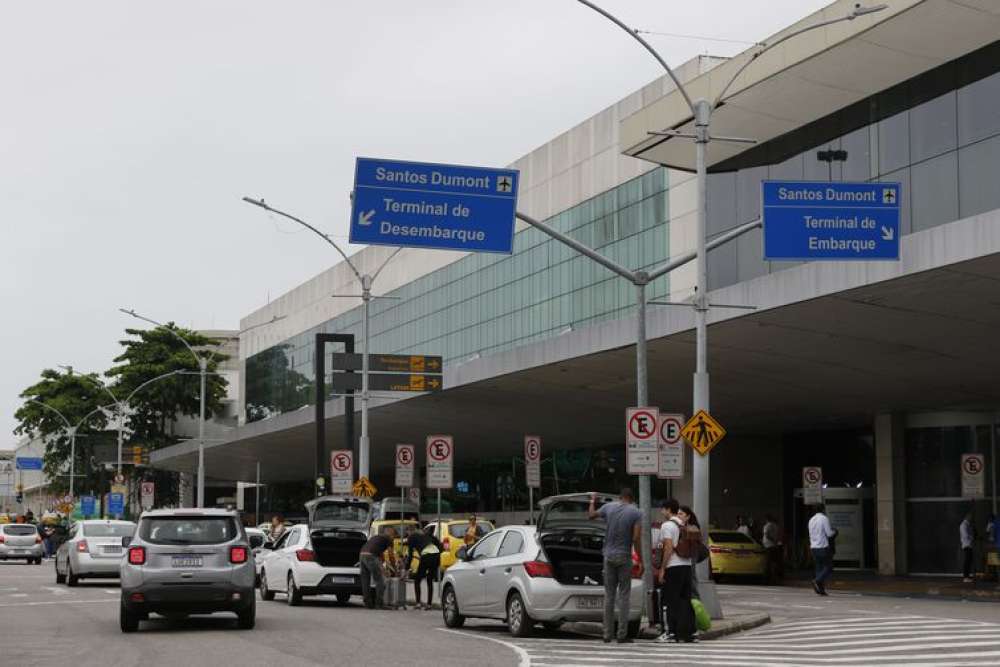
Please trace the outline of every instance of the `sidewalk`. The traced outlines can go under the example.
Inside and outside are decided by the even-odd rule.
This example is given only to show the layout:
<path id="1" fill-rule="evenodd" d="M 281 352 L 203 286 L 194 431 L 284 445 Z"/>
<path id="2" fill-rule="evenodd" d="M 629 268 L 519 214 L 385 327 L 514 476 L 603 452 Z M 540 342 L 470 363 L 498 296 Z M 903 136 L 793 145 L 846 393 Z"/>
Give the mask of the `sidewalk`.
<path id="1" fill-rule="evenodd" d="M 863 595 L 993 602 L 1000 602 L 1000 587 L 996 582 L 977 580 L 973 583 L 963 583 L 959 577 L 924 577 L 884 576 L 871 573 L 851 572 L 835 572 L 827 584 L 827 589 L 834 592 L 849 592 Z M 787 576 L 783 585 L 802 588 L 811 588 L 811 578 L 804 574 L 796 574 Z"/>
<path id="2" fill-rule="evenodd" d="M 728 614 L 725 619 L 713 620 L 711 629 L 698 634 L 699 640 L 710 640 L 759 627 L 770 622 L 770 615 L 766 613 L 753 612 L 749 613 Z M 594 622 L 582 622 L 578 623 L 567 624 L 566 629 L 578 633 L 600 637 L 602 633 L 602 624 Z M 645 626 L 640 635 L 640 639 L 656 639 L 660 633 L 658 629 Z"/>

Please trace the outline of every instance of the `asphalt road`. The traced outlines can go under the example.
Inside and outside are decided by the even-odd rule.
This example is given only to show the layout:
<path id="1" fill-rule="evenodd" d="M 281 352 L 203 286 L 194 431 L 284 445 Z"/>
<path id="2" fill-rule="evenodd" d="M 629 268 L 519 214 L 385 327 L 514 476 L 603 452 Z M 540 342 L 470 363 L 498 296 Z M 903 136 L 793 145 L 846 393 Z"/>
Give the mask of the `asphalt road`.
<path id="1" fill-rule="evenodd" d="M 736 636 L 684 646 L 642 640 L 630 645 L 604 644 L 594 637 L 566 632 L 538 632 L 533 638 L 514 640 L 499 623 L 470 621 L 461 631 L 445 630 L 439 611 L 368 611 L 356 603 L 344 608 L 327 599 L 307 600 L 303 607 L 288 608 L 280 594 L 274 602 L 258 602 L 258 625 L 253 631 L 236 630 L 233 617 L 222 615 L 171 622 L 155 619 L 141 625 L 139 634 L 121 635 L 117 619 L 119 594 L 116 580 L 85 582 L 73 589 L 55 583 L 51 563 L 35 566 L 0 562 L 0 632 L 2 636 L 2 665 L 183 665 L 187 667 L 226 664 L 259 665 L 467 665 L 532 667 L 671 664 L 676 665 L 993 665 L 1000 664 L 1000 604 L 893 598 L 834 593 L 823 599 L 804 589 L 749 586 L 719 586 L 726 613 L 762 611 L 772 614 L 773 624 Z"/>

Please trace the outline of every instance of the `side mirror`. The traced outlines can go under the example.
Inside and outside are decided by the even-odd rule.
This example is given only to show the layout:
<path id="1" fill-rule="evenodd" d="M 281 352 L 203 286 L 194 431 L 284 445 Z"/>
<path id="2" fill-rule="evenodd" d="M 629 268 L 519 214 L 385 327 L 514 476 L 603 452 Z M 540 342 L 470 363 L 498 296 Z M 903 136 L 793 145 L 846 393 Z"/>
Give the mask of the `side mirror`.
<path id="1" fill-rule="evenodd" d="M 275 542 L 271 541 L 268 541 L 263 544 L 263 548 L 267 550 L 274 550 L 275 548 Z"/>
<path id="2" fill-rule="evenodd" d="M 121 539 L 121 544 L 123 548 L 127 548 L 130 545 L 132 538 L 131 536 L 123 536 Z"/>
<path id="3" fill-rule="evenodd" d="M 466 546 L 461 546 L 455 555 L 459 560 L 464 561 L 468 559 L 468 550 Z"/>
<path id="4" fill-rule="evenodd" d="M 264 540 L 262 536 L 256 535 L 251 535 L 249 538 L 249 545 L 251 549 L 255 549 L 260 547 L 264 544 Z"/>

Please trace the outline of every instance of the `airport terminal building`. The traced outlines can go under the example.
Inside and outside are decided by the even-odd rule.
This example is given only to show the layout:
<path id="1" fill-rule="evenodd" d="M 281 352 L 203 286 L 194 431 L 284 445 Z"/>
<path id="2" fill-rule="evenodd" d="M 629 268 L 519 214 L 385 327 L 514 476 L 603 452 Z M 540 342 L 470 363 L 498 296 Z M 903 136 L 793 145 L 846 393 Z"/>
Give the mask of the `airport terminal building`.
<path id="1" fill-rule="evenodd" d="M 768 179 L 900 183 L 900 260 L 871 262 L 765 262 L 760 228 L 708 253 L 710 302 L 756 309 L 712 308 L 708 333 L 713 413 L 730 432 L 711 455 L 711 523 L 730 527 L 737 516 L 778 515 L 791 541 L 800 546 L 806 517 L 801 495 L 803 466 L 823 467 L 826 503 L 843 531 L 837 554 L 841 565 L 898 574 L 959 572 L 958 522 L 971 509 L 980 528 L 996 508 L 995 455 L 1000 409 L 1000 45 L 1000 5 L 992 0 L 889 0 L 887 10 L 793 38 L 759 58 L 741 75 L 713 119 L 713 134 L 755 138 L 758 144 L 709 143 L 708 232 L 710 238 L 761 216 L 761 182 Z M 372 479 L 382 493 L 392 494 L 395 444 L 421 444 L 433 432 L 455 437 L 455 488 L 444 494 L 451 512 L 525 512 L 528 507 L 521 447 L 526 433 L 542 436 L 542 493 L 613 489 L 631 481 L 625 470 L 623 410 L 635 404 L 635 291 L 632 285 L 533 228 L 518 227 L 512 255 L 405 249 L 380 274 L 373 291 L 398 298 L 373 301 L 371 352 L 442 355 L 444 391 L 373 398 L 370 418 Z M 519 209 L 632 269 L 649 269 L 693 250 L 696 197 L 693 143 L 649 132 L 691 131 L 692 115 L 668 77 L 659 78 L 511 163 L 520 173 Z M 330 297 L 359 291 L 350 267 L 340 263 L 242 319 L 241 329 L 284 316 L 241 337 L 240 427 L 206 446 L 207 476 L 218 481 L 253 481 L 259 461 L 263 482 L 288 490 L 288 503 L 310 495 L 315 473 L 315 334 L 362 334 L 359 300 Z M 651 306 L 648 314 L 650 403 L 665 411 L 691 414 L 695 314 L 686 306 Z M 730 59 L 699 57 L 677 69 L 692 95 L 711 98 L 749 53 Z M 683 302 L 693 295 L 694 267 L 689 264 L 651 283 L 647 298 Z M 344 399 L 330 395 L 325 404 L 326 450 L 346 448 Z M 153 453 L 153 464 L 187 473 L 196 470 L 197 443 L 187 442 Z M 372 272 L 394 249 L 370 245 L 352 258 L 362 272 Z M 690 478 L 672 483 L 654 479 L 653 497 L 691 499 Z M 981 489 L 963 483 L 962 454 L 982 455 Z M 847 13 L 854 3 L 840 0 L 786 30 Z"/>

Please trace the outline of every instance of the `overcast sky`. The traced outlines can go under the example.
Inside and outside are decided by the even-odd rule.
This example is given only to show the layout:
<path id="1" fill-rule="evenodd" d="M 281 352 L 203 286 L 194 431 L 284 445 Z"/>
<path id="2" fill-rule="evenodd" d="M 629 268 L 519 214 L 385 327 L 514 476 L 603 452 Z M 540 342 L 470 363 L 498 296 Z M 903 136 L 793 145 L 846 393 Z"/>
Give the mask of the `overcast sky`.
<path id="1" fill-rule="evenodd" d="M 300 215 L 333 234 L 345 236 L 354 157 L 360 155 L 502 167 L 660 75 L 657 64 L 623 32 L 573 0 L 504 0 L 150 1 L 67 0 L 62 2 L 5 2 L 0 27 L 0 222 L 0 296 L 3 302 L 0 378 L 0 449 L 12 446 L 18 395 L 44 368 L 67 363 L 82 371 L 106 370 L 118 350 L 124 327 L 138 323 L 117 312 L 118 306 L 197 328 L 238 328 L 238 319 L 333 264 L 332 250 L 318 239 L 239 201 L 243 195 L 263 196 L 270 203 Z M 829 3 L 823 0 L 606 0 L 602 4 L 632 25 L 646 30 L 757 41 Z M 679 64 L 698 54 L 733 55 L 747 47 L 725 42 L 649 36 L 670 64 Z"/>

